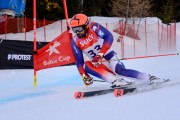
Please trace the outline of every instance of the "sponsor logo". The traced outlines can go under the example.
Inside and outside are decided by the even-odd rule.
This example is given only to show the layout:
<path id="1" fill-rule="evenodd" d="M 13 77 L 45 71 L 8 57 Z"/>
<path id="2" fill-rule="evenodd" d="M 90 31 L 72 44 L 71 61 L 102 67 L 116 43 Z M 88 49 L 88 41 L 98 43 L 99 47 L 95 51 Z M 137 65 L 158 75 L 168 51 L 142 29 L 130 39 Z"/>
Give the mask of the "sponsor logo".
<path id="1" fill-rule="evenodd" d="M 73 45 L 73 47 L 76 53 L 78 53 L 78 51 L 75 45 Z"/>
<path id="2" fill-rule="evenodd" d="M 71 57 L 69 56 L 64 56 L 59 54 L 61 54 L 59 50 L 56 48 L 61 45 L 60 42 L 55 41 L 52 46 L 51 44 L 49 47 L 50 48 L 45 51 L 50 53 L 49 54 L 49 55 L 48 59 L 45 60 L 41 63 L 45 66 L 50 66 L 55 64 L 59 64 L 61 62 L 67 62 L 68 63 L 70 61 Z M 60 55 L 51 55 L 54 53 L 58 54 Z"/>
<path id="3" fill-rule="evenodd" d="M 69 62 L 71 58 L 70 56 L 60 56 L 56 59 L 52 59 L 43 61 L 43 65 L 45 66 L 49 65 L 56 64 L 59 62 Z"/>
<path id="4" fill-rule="evenodd" d="M 102 37 L 104 36 L 104 32 L 102 30 L 98 30 L 98 34 L 101 38 Z M 98 28 L 95 26 L 93 26 L 93 31 L 96 31 Z"/>
<path id="5" fill-rule="evenodd" d="M 95 26 L 93 26 L 93 31 L 96 31 L 97 29 L 97 27 Z"/>
<path id="6" fill-rule="evenodd" d="M 81 48 L 82 46 L 83 48 L 85 44 L 86 45 L 90 43 L 92 40 L 93 42 L 93 38 L 94 38 L 92 34 L 89 34 L 87 38 L 84 40 L 80 41 Z"/>
<path id="7" fill-rule="evenodd" d="M 98 31 L 98 35 L 102 38 L 104 36 L 104 32 L 100 30 Z"/>
<path id="8" fill-rule="evenodd" d="M 49 52 L 49 56 L 52 55 L 53 51 L 54 52 L 57 54 L 61 53 L 55 48 L 61 45 L 60 42 L 55 41 L 53 45 L 50 45 L 48 50 L 45 51 L 48 52 Z"/>
<path id="9" fill-rule="evenodd" d="M 16 54 L 8 54 L 7 59 L 10 60 L 20 60 L 18 61 L 23 60 L 31 60 L 32 59 L 32 55 L 28 55 Z"/>

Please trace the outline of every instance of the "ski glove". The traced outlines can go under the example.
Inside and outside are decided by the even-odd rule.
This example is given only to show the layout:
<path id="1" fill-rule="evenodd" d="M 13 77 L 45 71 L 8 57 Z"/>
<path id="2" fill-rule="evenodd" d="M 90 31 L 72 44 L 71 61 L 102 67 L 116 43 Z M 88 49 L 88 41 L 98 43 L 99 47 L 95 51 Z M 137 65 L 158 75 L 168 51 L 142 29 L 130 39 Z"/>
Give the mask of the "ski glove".
<path id="1" fill-rule="evenodd" d="M 89 85 L 93 84 L 93 78 L 91 77 L 86 73 L 85 72 L 82 76 L 82 77 L 84 84 L 88 86 Z"/>
<path id="2" fill-rule="evenodd" d="M 96 67 L 98 67 L 101 63 L 102 65 L 102 61 L 104 54 L 102 53 L 98 53 L 92 60 L 92 64 Z"/>

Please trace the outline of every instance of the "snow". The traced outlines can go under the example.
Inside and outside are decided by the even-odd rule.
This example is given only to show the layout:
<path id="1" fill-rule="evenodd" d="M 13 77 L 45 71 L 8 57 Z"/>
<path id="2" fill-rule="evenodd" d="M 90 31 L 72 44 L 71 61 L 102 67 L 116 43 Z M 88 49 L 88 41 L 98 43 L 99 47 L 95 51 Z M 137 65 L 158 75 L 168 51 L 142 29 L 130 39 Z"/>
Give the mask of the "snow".
<path id="1" fill-rule="evenodd" d="M 49 69 L 43 70 L 37 72 L 37 86 L 36 90 L 33 86 L 33 70 L 0 70 L 0 116 L 1 120 L 119 120 L 179 120 L 180 116 L 180 84 L 159 89 L 153 91 L 147 92 L 116 98 L 112 94 L 108 94 L 79 100 L 75 100 L 73 97 L 73 93 L 78 90 L 87 90 L 102 89 L 111 86 L 107 83 L 103 83 L 95 82 L 91 87 L 85 87 L 82 82 L 81 78 L 78 73 L 76 66 L 66 66 L 64 67 L 57 67 Z M 175 81 L 180 81 L 180 56 L 178 55 L 176 56 L 171 56 L 140 59 L 123 61 L 127 68 L 131 68 L 135 69 L 156 75 L 163 78 L 169 78 Z M 177 50 L 177 54 L 180 50 L 180 23 L 177 23 L 176 30 Z M 95 16 L 91 18 L 97 22 L 106 20 L 108 22 L 116 21 L 116 18 L 100 17 Z M 158 18 L 151 18 L 148 22 L 153 22 Z M 52 27 L 52 31 L 53 33 L 56 29 Z M 7 35 L 11 38 L 13 38 L 13 35 Z"/>

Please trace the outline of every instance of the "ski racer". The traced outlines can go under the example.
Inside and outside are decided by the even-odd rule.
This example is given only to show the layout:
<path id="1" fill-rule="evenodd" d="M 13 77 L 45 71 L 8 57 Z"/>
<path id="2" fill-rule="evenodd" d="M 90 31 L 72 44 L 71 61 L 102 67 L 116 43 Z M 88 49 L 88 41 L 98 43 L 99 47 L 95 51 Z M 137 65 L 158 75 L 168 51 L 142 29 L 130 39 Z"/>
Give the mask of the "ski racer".
<path id="1" fill-rule="evenodd" d="M 127 69 L 124 65 L 120 60 L 120 58 L 115 51 L 111 48 L 113 41 L 113 36 L 108 30 L 98 23 L 93 22 L 90 24 L 87 16 L 83 14 L 77 14 L 72 17 L 72 18 L 70 22 L 70 26 L 75 34 L 71 42 L 72 49 L 76 60 L 76 64 L 79 72 L 85 85 L 90 85 L 93 83 L 93 79 L 90 75 L 90 74 L 99 78 L 111 84 L 112 84 L 111 88 L 116 87 L 125 86 L 130 84 L 130 82 L 122 78 L 123 76 L 128 77 L 134 78 L 138 80 L 147 80 L 151 83 L 158 81 L 159 79 L 155 76 L 150 75 L 146 73 L 131 69 Z M 85 55 L 89 59 L 85 61 Z"/>

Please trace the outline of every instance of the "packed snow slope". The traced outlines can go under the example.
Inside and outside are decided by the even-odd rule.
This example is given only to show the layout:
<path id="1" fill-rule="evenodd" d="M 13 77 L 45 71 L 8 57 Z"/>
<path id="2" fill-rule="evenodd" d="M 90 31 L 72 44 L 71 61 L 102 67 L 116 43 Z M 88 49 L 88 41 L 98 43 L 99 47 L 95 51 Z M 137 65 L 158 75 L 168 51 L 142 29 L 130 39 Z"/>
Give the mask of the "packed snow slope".
<path id="1" fill-rule="evenodd" d="M 59 67 L 38 71 L 37 76 L 37 86 L 36 90 L 33 86 L 33 70 L 0 70 L 0 119 L 3 120 L 180 120 L 180 84 L 175 85 L 162 88 L 151 91 L 125 96 L 119 98 L 115 98 L 112 93 L 110 94 L 77 100 L 73 98 L 73 93 L 78 90 L 91 90 L 108 88 L 111 86 L 107 83 L 103 83 L 95 82 L 91 87 L 85 87 L 78 73 L 76 66 L 67 66 L 63 67 Z M 162 78 L 168 78 L 174 81 L 180 82 L 180 56 L 178 55 L 176 56 L 171 56 L 151 58 L 131 60 L 123 61 L 127 68 L 130 68 L 156 75 Z M 177 36 L 177 52 L 180 52 L 180 23 L 177 23 L 177 30 L 176 28 Z M 96 17 L 97 20 L 103 20 Z"/>

